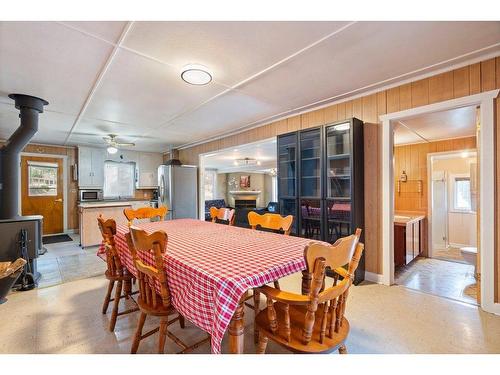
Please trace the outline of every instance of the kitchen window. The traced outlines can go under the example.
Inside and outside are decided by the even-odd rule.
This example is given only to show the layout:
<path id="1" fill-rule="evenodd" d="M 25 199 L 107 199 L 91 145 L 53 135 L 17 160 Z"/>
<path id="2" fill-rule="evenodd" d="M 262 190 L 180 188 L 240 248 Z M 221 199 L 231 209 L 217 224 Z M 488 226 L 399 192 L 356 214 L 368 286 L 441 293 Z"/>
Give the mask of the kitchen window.
<path id="1" fill-rule="evenodd" d="M 28 162 L 29 190 L 29 196 L 57 196 L 58 165 L 57 163 Z"/>
<path id="2" fill-rule="evenodd" d="M 104 183 L 103 194 L 104 198 L 130 198 L 135 196 L 135 163 L 128 163 L 109 161 L 105 161 L 104 166 Z"/>

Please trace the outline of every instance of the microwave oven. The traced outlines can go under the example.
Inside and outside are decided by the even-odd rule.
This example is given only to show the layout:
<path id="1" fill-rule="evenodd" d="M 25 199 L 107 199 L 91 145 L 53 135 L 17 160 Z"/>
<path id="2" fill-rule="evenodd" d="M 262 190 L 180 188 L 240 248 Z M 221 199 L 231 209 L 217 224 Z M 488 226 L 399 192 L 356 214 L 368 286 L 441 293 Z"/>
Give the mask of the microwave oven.
<path id="1" fill-rule="evenodd" d="M 79 200 L 80 202 L 93 201 L 98 201 L 103 200 L 103 191 L 100 189 L 85 189 L 83 190 L 79 190 Z"/>

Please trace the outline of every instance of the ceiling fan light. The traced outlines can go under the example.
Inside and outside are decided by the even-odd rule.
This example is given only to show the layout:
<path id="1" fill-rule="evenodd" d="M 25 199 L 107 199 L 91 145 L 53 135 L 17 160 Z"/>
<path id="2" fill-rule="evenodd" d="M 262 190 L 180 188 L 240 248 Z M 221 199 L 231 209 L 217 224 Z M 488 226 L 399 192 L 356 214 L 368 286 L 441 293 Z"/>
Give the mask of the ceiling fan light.
<path id="1" fill-rule="evenodd" d="M 187 83 L 194 85 L 206 85 L 212 81 L 212 75 L 205 66 L 201 65 L 190 64 L 185 66 L 182 70 L 181 74 L 181 78 Z"/>
<path id="2" fill-rule="evenodd" d="M 109 154 L 113 154 L 117 153 L 118 149 L 117 148 L 113 146 L 109 146 L 108 148 L 107 146 L 107 151 Z"/>

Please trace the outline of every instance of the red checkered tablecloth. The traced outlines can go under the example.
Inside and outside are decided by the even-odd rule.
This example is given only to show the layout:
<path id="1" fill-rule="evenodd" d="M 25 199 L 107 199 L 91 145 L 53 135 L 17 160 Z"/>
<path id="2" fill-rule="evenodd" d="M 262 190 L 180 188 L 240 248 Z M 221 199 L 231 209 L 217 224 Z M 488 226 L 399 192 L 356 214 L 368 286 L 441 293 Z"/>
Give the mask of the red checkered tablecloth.
<path id="1" fill-rule="evenodd" d="M 175 220 L 140 224 L 136 225 L 149 233 L 163 229 L 168 235 L 167 249 L 164 257 L 169 287 L 171 292 L 173 305 L 184 317 L 202 329 L 211 334 L 212 340 L 212 353 L 220 353 L 221 341 L 242 296 L 246 291 L 299 271 L 306 267 L 303 255 L 304 247 L 312 240 L 300 238 L 189 219 Z M 116 244 L 123 264 L 134 274 L 136 273 L 125 238 L 129 227 L 117 224 Z"/>

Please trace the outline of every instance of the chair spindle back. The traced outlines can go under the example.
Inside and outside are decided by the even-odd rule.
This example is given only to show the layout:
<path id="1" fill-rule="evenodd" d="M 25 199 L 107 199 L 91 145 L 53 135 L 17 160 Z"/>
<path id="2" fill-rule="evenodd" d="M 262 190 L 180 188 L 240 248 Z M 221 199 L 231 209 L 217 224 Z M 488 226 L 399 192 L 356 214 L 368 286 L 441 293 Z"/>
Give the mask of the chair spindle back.
<path id="1" fill-rule="evenodd" d="M 115 244 L 116 227 L 116 223 L 114 219 L 104 219 L 101 214 L 97 219 L 98 224 L 103 240 L 103 244 L 105 249 L 107 266 L 107 270 L 110 275 L 123 276 L 124 267 L 123 267 L 118 254 Z"/>
<path id="2" fill-rule="evenodd" d="M 235 211 L 234 209 L 224 208 L 210 207 L 210 214 L 212 222 L 216 223 L 219 221 L 227 221 L 229 225 L 234 225 Z"/>
<path id="3" fill-rule="evenodd" d="M 149 207 L 141 207 L 135 210 L 131 208 L 125 208 L 123 211 L 130 225 L 132 224 L 134 220 L 147 219 L 159 218 L 159 220 L 163 220 L 168 212 L 168 208 L 166 206 L 162 206 L 157 208 Z"/>
<path id="4" fill-rule="evenodd" d="M 139 298 L 150 307 L 154 309 L 158 308 L 160 303 L 165 307 L 169 307 L 171 302 L 170 299 L 170 293 L 167 282 L 167 277 L 164 268 L 164 263 L 163 256 L 166 250 L 168 239 L 167 234 L 163 231 L 157 231 L 148 235 L 144 230 L 131 226 L 129 232 L 126 237 L 133 259 L 138 274 L 137 278 L 139 285 Z M 142 260 L 149 257 L 153 259 L 153 265 L 147 264 Z M 159 283 L 160 292 L 159 297 L 154 286 Z"/>
<path id="5" fill-rule="evenodd" d="M 256 229 L 259 227 L 276 231 L 283 231 L 285 235 L 289 235 L 292 227 L 294 217 L 291 215 L 284 217 L 278 214 L 266 213 L 261 215 L 251 210 L 248 214 L 248 222 L 252 229 Z"/>

